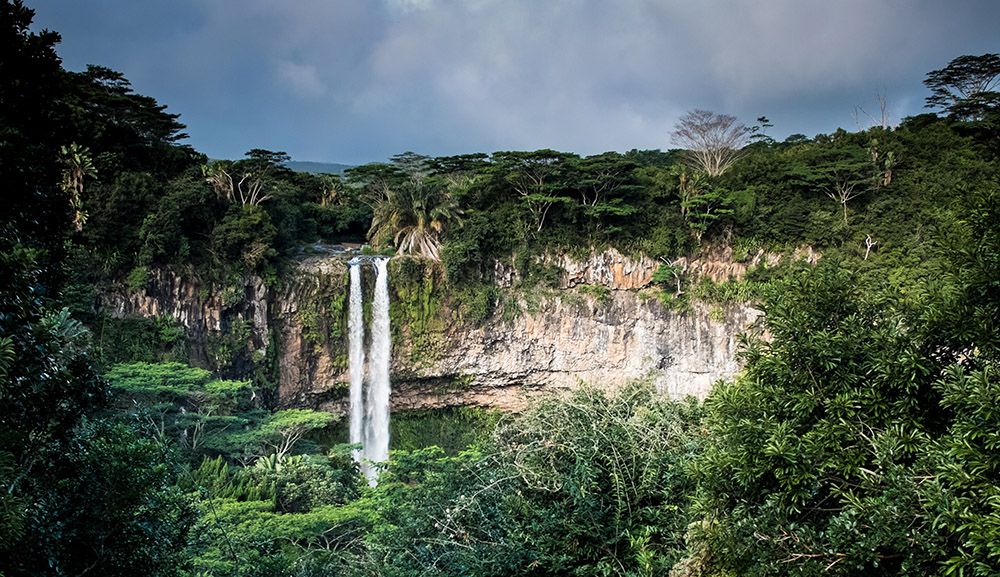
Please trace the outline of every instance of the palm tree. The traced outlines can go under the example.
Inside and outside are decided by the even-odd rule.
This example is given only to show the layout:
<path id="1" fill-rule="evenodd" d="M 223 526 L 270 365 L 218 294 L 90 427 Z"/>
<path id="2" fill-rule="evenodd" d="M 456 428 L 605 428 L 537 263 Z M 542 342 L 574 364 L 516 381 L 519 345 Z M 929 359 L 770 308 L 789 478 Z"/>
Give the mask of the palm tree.
<path id="1" fill-rule="evenodd" d="M 461 213 L 449 188 L 442 183 L 424 178 L 413 178 L 393 187 L 384 182 L 377 186 L 371 202 L 373 210 L 372 224 L 368 233 L 369 242 L 376 246 L 391 242 L 400 254 L 415 255 L 434 260 L 440 260 L 441 236 L 448 227 L 460 224 Z"/>
<path id="2" fill-rule="evenodd" d="M 69 195 L 70 204 L 74 211 L 74 226 L 77 232 L 81 231 L 87 219 L 87 214 L 82 208 L 82 197 L 84 189 L 84 177 L 96 177 L 96 171 L 93 165 L 89 148 L 71 142 L 70 146 L 60 146 L 60 160 L 63 165 L 62 178 L 60 186 L 65 193 Z"/>

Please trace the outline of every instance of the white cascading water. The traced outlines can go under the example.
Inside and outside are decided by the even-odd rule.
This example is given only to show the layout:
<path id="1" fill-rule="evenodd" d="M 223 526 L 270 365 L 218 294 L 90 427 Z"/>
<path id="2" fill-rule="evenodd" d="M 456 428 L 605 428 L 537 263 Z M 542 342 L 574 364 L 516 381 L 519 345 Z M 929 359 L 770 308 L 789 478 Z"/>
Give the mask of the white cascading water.
<path id="1" fill-rule="evenodd" d="M 376 258 L 374 262 L 376 270 L 376 276 L 372 312 L 372 331 L 369 355 L 369 374 L 366 404 L 366 421 L 364 445 L 364 453 L 367 461 L 378 463 L 388 459 L 389 445 L 389 408 L 390 388 L 389 368 L 391 349 L 388 284 L 387 258 Z M 377 479 L 377 471 L 366 468 L 366 475 L 370 484 L 374 486 Z"/>
<path id="2" fill-rule="evenodd" d="M 391 351 L 387 258 L 369 258 L 359 257 L 349 261 L 350 284 L 348 329 L 350 390 L 350 444 L 360 444 L 362 448 L 353 452 L 354 459 L 359 463 L 370 485 L 374 486 L 377 482 L 378 471 L 371 464 L 387 461 L 389 448 L 389 400 L 391 388 L 389 374 Z M 363 297 L 361 283 L 361 267 L 366 262 L 374 262 L 376 274 L 372 311 L 372 322 L 366 377 L 365 331 L 363 313 Z"/>
<path id="3" fill-rule="evenodd" d="M 349 392 L 350 407 L 349 436 L 351 444 L 360 445 L 364 442 L 363 436 L 364 422 L 364 405 L 363 390 L 365 357 L 364 340 L 363 298 L 361 284 L 361 263 L 353 259 L 349 264 L 350 283 L 348 329 L 350 394 Z M 358 462 L 362 461 L 362 452 L 359 448 L 353 451 L 354 460 Z"/>

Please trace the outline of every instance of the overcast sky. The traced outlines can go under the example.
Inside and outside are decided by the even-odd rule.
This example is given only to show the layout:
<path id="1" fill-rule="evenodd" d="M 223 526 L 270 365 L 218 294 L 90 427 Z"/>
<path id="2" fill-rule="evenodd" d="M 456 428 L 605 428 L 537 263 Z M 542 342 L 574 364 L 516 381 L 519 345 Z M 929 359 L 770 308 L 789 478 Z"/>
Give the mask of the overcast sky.
<path id="1" fill-rule="evenodd" d="M 238 158 L 251 147 L 287 151 L 297 160 L 357 163 L 382 160 L 407 150 L 430 155 L 546 148 L 589 154 L 612 150 L 671 148 L 669 133 L 680 114 L 695 107 L 733 114 L 750 125 L 762 114 L 771 119 L 773 137 L 856 129 L 856 105 L 878 117 L 877 93 L 884 94 L 894 120 L 923 111 L 923 76 L 959 55 L 1000 52 L 1000 1 L 990 0 L 236 0 L 26 0 L 36 10 L 35 29 L 48 28 L 63 34 L 59 52 L 67 69 L 80 70 L 92 62 L 124 72 L 138 92 L 155 97 L 187 125 L 192 146 L 214 158 Z"/>

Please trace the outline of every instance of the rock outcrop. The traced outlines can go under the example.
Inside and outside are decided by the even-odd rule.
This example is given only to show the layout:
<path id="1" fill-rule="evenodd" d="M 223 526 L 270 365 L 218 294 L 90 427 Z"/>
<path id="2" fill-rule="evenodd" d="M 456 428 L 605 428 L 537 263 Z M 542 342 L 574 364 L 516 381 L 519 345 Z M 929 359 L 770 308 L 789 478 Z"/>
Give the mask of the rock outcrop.
<path id="1" fill-rule="evenodd" d="M 236 360 L 238 365 L 244 365 L 255 357 L 266 356 L 269 340 L 269 291 L 261 278 L 252 276 L 235 285 L 219 286 L 202 282 L 192 276 L 168 269 L 155 269 L 150 272 L 143 291 L 129 291 L 122 285 L 101 295 L 99 306 L 102 313 L 115 317 L 137 316 L 148 317 L 166 316 L 172 318 L 184 327 L 190 346 L 192 364 L 215 368 L 219 365 L 232 365 L 234 359 L 220 360 L 210 346 L 214 338 L 239 332 L 242 337 L 237 345 L 243 358 Z M 236 372 L 245 372 L 246 366 L 235 367 Z M 235 331 L 237 325 L 245 330 Z"/>
<path id="2" fill-rule="evenodd" d="M 646 256 L 630 257 L 611 247 L 601 252 L 591 251 L 585 258 L 576 258 L 567 254 L 547 254 L 537 258 L 536 262 L 542 266 L 555 268 L 558 272 L 558 288 L 570 288 L 582 285 L 600 286 L 616 290 L 635 290 L 649 286 L 655 272 L 660 267 L 660 262 Z M 494 268 L 498 286 L 509 288 L 519 283 L 520 279 L 516 269 L 511 262 L 497 261 Z"/>

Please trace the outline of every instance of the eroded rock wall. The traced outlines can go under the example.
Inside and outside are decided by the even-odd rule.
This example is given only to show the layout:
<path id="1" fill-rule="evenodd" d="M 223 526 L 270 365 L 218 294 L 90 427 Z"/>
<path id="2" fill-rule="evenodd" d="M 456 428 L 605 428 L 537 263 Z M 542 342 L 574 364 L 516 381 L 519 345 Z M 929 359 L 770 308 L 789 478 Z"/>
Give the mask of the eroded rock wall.
<path id="1" fill-rule="evenodd" d="M 738 370 L 736 335 L 753 326 L 761 312 L 748 307 L 716 308 L 698 304 L 684 314 L 664 307 L 658 299 L 623 289 L 601 298 L 568 291 L 554 291 L 530 309 L 507 315 L 502 311 L 480 327 L 451 328 L 442 334 L 445 344 L 437 355 L 416 366 L 404 365 L 405 354 L 394 354 L 394 405 L 400 408 L 422 408 L 461 404 L 474 404 L 516 409 L 524 407 L 536 394 L 570 390 L 584 383 L 611 391 L 635 380 L 648 379 L 661 391 L 677 398 L 689 395 L 704 397 L 716 380 L 732 377 Z"/>
<path id="2" fill-rule="evenodd" d="M 463 405 L 482 405 L 514 410 L 524 407 L 537 394 L 571 390 L 584 382 L 611 391 L 639 378 L 649 380 L 671 397 L 705 396 L 715 381 L 732 377 L 739 369 L 736 336 L 753 327 L 762 313 L 746 305 L 721 307 L 695 303 L 688 311 L 668 309 L 648 286 L 659 263 L 650 259 L 633 259 L 611 250 L 580 260 L 551 256 L 550 263 L 563 271 L 556 288 L 525 290 L 502 288 L 504 278 L 513 279 L 513 273 L 498 265 L 501 288 L 491 315 L 474 322 L 465 315 L 462 302 L 443 285 L 440 271 L 400 259 L 390 269 L 393 328 L 392 380 L 394 410 Z M 287 406 L 314 406 L 336 411 L 345 410 L 348 377 L 346 324 L 347 266 L 343 257 L 327 256 L 304 259 L 279 290 L 268 290 L 259 279 L 251 278 L 234 292 L 243 296 L 233 304 L 234 287 L 215 288 L 164 270 L 155 272 L 146 290 L 135 294 L 122 290 L 104 297 L 105 311 L 116 315 L 171 316 L 184 325 L 195 350 L 211 365 L 208 342 L 224 337 L 234 322 L 252 326 L 245 341 L 253 359 L 273 363 L 270 372 L 277 382 L 277 403 Z M 371 291 L 370 274 L 364 282 Z"/>
<path id="3" fill-rule="evenodd" d="M 269 308 L 270 294 L 262 279 L 253 275 L 236 284 L 224 286 L 204 282 L 184 272 L 164 268 L 151 270 L 144 288 L 137 291 L 129 290 L 122 284 L 100 295 L 99 307 L 102 313 L 114 317 L 170 317 L 183 326 L 190 346 L 192 364 L 213 369 L 228 368 L 237 373 L 246 372 L 249 364 L 266 356 L 269 344 Z M 235 354 L 220 359 L 220 353 L 225 349 L 235 349 Z M 235 342 L 222 343 L 228 337 Z"/>

